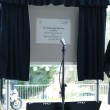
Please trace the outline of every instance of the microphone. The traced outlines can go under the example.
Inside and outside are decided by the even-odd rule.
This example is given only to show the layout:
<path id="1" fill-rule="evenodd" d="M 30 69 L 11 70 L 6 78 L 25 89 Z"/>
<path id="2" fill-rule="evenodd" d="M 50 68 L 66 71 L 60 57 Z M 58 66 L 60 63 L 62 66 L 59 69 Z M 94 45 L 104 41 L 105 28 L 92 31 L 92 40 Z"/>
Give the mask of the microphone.
<path id="1" fill-rule="evenodd" d="M 60 39 L 60 41 L 62 44 L 62 45 L 66 46 L 66 43 L 64 39 L 62 39 L 64 38 Z"/>

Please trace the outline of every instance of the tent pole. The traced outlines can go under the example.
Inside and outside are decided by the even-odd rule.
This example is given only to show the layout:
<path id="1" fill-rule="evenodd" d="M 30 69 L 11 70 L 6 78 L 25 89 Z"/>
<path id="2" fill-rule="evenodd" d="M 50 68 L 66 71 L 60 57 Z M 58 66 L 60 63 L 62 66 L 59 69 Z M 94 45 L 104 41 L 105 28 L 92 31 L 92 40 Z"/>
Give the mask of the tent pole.
<path id="1" fill-rule="evenodd" d="M 96 101 L 99 102 L 99 80 L 96 80 Z"/>
<path id="2" fill-rule="evenodd" d="M 6 89 L 7 87 L 6 92 L 6 110 L 10 110 L 10 88 L 9 90 L 10 86 L 10 81 L 8 80 L 6 80 Z"/>

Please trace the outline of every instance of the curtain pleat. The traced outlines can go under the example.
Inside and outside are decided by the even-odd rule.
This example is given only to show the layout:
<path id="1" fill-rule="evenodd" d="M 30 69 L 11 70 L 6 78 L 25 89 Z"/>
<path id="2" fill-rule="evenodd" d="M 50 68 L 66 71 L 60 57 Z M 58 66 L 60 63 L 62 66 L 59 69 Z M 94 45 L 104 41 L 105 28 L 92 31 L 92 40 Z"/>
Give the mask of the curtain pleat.
<path id="1" fill-rule="evenodd" d="M 0 0 L 2 2 L 11 3 L 18 4 L 22 4 L 35 5 L 39 5 L 39 6 L 43 5 L 47 5 L 51 4 L 56 5 L 60 5 L 64 4 L 66 6 L 105 6 L 110 4 L 110 1 L 108 0 Z"/>
<path id="2" fill-rule="evenodd" d="M 26 5 L 17 5 L 2 3 L 1 12 L 1 34 L 2 34 L 0 38 L 0 78 L 12 79 L 21 80 L 25 80 L 25 81 L 29 80 L 29 74 L 30 56 L 30 36 L 29 21 L 28 10 L 28 6 Z"/>
<path id="3" fill-rule="evenodd" d="M 104 59 L 105 57 L 104 62 L 104 71 L 109 78 L 110 78 L 110 40 L 109 40 L 105 54 L 105 55 Z"/>
<path id="4" fill-rule="evenodd" d="M 77 55 L 77 61 L 78 79 L 79 81 L 91 79 L 99 79 L 103 80 L 103 76 L 104 60 L 104 54 L 105 36 L 106 18 L 106 7 L 80 7 L 79 10 L 79 29 L 78 38 Z"/>
<path id="5" fill-rule="evenodd" d="M 5 76 L 7 66 L 8 56 L 8 50 L 7 46 L 8 44 L 7 37 L 6 36 L 7 32 L 4 32 L 4 37 L 3 34 L 3 29 L 6 30 L 6 26 L 3 25 L 2 27 L 2 24 L 4 20 L 3 18 L 2 20 L 2 15 L 5 14 L 3 15 L 7 14 L 2 12 L 1 6 L 3 5 L 0 5 L 0 63 L 1 61 L 0 66 L 0 78 L 6 77 Z"/>

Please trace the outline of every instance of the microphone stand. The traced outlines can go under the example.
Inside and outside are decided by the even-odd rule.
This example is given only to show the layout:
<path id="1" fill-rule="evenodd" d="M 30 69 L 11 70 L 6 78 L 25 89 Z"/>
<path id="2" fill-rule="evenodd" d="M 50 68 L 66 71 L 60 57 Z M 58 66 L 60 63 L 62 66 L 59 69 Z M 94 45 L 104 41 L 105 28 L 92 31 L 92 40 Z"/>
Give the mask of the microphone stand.
<path id="1" fill-rule="evenodd" d="M 63 45 L 62 50 L 62 83 L 61 90 L 62 102 L 62 110 L 64 110 L 64 106 L 65 102 L 64 103 L 65 99 L 65 86 L 66 86 L 64 82 L 64 64 L 65 58 L 64 60 L 65 53 L 65 49 L 66 51 L 65 46 L 66 45 Z"/>

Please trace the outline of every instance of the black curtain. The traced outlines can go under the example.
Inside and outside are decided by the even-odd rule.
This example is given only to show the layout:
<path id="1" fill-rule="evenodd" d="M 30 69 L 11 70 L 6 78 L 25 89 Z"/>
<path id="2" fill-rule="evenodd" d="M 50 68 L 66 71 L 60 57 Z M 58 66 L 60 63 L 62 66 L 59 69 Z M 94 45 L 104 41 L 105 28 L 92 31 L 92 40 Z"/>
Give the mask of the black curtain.
<path id="1" fill-rule="evenodd" d="M 77 57 L 78 77 L 79 81 L 87 79 L 99 79 L 103 80 L 103 76 L 104 56 L 104 51 L 105 33 L 106 13 L 106 7 L 109 3 L 109 0 L 0 0 L 2 6 L 1 11 L 1 26 L 0 47 L 0 78 L 13 79 L 24 80 L 28 80 L 29 78 L 29 70 L 30 50 L 30 41 L 29 22 L 28 9 L 28 5 L 35 5 L 39 6 L 52 4 L 54 5 L 58 5 L 71 6 L 75 6 L 79 7 L 79 33 L 78 38 Z"/>
<path id="2" fill-rule="evenodd" d="M 104 71 L 109 78 L 110 78 L 110 40 L 109 40 L 105 54 L 105 55 L 104 59 L 105 57 L 104 62 Z"/>
<path id="3" fill-rule="evenodd" d="M 10 4 L 14 3 L 15 4 L 21 4 L 36 5 L 40 6 L 43 5 L 49 5 L 50 4 L 57 5 L 72 6 L 79 6 L 77 7 L 84 6 L 105 6 L 110 4 L 110 0 L 0 0 L 0 2 L 12 3 Z"/>
<path id="4" fill-rule="evenodd" d="M 28 10 L 28 6 L 26 5 L 19 5 L 3 3 L 1 5 L 1 28 L 0 45 L 0 78 L 12 79 L 21 80 L 29 80 L 29 72 L 30 54 L 30 36 L 29 21 Z"/>
<path id="5" fill-rule="evenodd" d="M 110 40 L 109 40 L 105 54 L 105 55 L 104 59 L 105 57 L 104 62 L 104 70 L 105 74 L 109 77 L 107 78 L 110 78 Z M 110 80 L 109 82 L 108 95 L 108 103 L 110 106 Z"/>
<path id="6" fill-rule="evenodd" d="M 80 7 L 79 10 L 79 32 L 78 39 L 77 56 L 77 60 L 78 76 L 78 80 L 80 81 L 90 79 L 99 79 L 103 80 L 103 76 L 104 60 L 104 54 L 105 36 L 106 18 L 106 6 L 101 7 L 99 6 L 94 6 L 92 7 Z"/>

